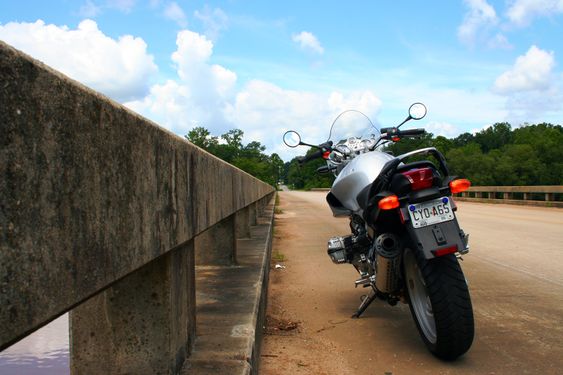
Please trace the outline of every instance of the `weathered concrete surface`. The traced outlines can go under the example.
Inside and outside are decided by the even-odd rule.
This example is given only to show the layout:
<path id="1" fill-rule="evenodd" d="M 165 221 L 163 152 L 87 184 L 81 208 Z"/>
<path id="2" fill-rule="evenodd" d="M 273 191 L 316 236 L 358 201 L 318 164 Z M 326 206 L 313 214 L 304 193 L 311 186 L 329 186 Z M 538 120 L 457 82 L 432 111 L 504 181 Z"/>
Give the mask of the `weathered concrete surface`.
<path id="1" fill-rule="evenodd" d="M 72 310 L 70 316 L 71 334 L 70 338 L 71 356 L 71 369 L 73 374 L 177 374 L 181 368 L 195 338 L 195 275 L 193 241 L 189 241 L 155 260 L 111 287 Z"/>
<path id="2" fill-rule="evenodd" d="M 533 200 L 501 199 L 476 198 L 468 197 L 456 197 L 456 200 L 460 201 L 464 201 L 478 203 L 501 204 L 508 204 L 525 206 L 548 207 L 559 208 L 563 208 L 563 201 L 547 201 Z"/>
<path id="3" fill-rule="evenodd" d="M 237 253 L 236 218 L 237 214 L 233 214 L 213 226 L 195 237 L 195 259 L 196 265 L 231 265 L 236 263 Z"/>
<path id="4" fill-rule="evenodd" d="M 197 336 L 192 354 L 186 362 L 182 374 L 186 375 L 199 374 L 258 374 L 260 348 L 266 303 L 273 220 L 273 206 L 271 205 L 264 210 L 264 214 L 258 217 L 257 225 L 252 227 L 250 238 L 237 240 L 237 266 L 200 266 L 196 268 L 197 298 Z"/>
<path id="5" fill-rule="evenodd" d="M 234 168 L 121 106 L 0 42 L 0 307 L 0 350 L 173 248 L 188 241 L 211 226 L 272 192 L 271 187 Z"/>
<path id="6" fill-rule="evenodd" d="M 236 233 L 236 238 L 246 238 L 250 237 L 250 207 L 241 210 L 237 212 L 235 217 Z"/>

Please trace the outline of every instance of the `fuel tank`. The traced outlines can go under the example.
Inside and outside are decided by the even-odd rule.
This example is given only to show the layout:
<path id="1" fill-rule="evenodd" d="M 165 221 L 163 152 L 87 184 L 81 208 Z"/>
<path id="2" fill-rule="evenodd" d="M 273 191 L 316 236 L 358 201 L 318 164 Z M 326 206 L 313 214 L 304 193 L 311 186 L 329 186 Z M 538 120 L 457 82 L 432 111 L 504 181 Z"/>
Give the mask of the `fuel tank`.
<path id="1" fill-rule="evenodd" d="M 357 156 L 345 166 L 335 179 L 331 189 L 332 194 L 340 201 L 345 208 L 355 213 L 361 214 L 361 209 L 356 199 L 358 195 L 365 187 L 373 182 L 380 173 L 383 167 L 389 160 L 394 159 L 393 155 L 377 151 L 371 151 Z"/>

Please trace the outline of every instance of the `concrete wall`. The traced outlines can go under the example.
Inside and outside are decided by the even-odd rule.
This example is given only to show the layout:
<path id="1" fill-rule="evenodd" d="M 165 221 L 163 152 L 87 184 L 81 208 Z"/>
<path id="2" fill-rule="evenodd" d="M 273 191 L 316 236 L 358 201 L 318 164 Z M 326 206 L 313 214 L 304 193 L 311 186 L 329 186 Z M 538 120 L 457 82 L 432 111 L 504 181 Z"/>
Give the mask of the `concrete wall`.
<path id="1" fill-rule="evenodd" d="M 112 298 L 107 293 L 125 293 L 131 288 L 143 289 L 143 279 L 129 274 L 142 269 L 147 278 L 157 277 L 147 298 L 165 299 L 175 295 L 186 301 L 190 292 L 178 287 L 172 258 L 188 264 L 193 256 L 193 238 L 228 218 L 236 222 L 236 213 L 271 194 L 273 190 L 270 186 L 229 165 L 125 108 L 0 42 L 0 307 L 0 350 L 110 286 L 106 295 L 88 302 L 94 304 L 105 304 Z M 184 307 L 164 306 L 154 315 L 162 317 L 175 308 L 183 312 Z M 168 360 L 172 361 L 182 348 L 174 347 Z M 183 272 L 192 272 L 188 267 Z"/>
<path id="2" fill-rule="evenodd" d="M 553 185 L 549 186 L 471 186 L 468 191 L 462 193 L 456 194 L 456 199 L 462 201 L 467 201 L 483 203 L 500 203 L 520 205 L 550 207 L 563 208 L 563 202 L 561 198 L 563 194 L 563 186 Z M 542 197 L 544 200 L 538 200 L 538 197 Z"/>

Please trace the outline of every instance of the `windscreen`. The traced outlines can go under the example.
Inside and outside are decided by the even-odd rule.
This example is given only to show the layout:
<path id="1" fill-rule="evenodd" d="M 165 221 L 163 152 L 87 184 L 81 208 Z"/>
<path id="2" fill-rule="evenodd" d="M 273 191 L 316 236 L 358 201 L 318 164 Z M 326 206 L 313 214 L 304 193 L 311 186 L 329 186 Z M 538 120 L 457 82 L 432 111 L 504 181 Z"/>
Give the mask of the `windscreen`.
<path id="1" fill-rule="evenodd" d="M 350 137 L 363 138 L 371 138 L 373 137 L 378 138 L 380 134 L 379 130 L 366 115 L 359 111 L 355 110 L 347 110 L 338 115 L 333 122 L 328 135 L 328 141 L 332 141 L 334 145 L 336 145 L 343 142 Z"/>

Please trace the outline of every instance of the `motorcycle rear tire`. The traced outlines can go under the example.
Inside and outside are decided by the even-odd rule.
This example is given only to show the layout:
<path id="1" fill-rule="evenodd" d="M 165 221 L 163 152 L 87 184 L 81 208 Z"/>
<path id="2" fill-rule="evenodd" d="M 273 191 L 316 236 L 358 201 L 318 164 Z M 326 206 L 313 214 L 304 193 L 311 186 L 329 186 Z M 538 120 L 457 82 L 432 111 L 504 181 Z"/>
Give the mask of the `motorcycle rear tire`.
<path id="1" fill-rule="evenodd" d="M 409 307 L 421 337 L 430 351 L 439 358 L 447 360 L 453 360 L 468 351 L 471 346 L 474 336 L 474 323 L 472 305 L 466 279 L 455 255 L 451 254 L 428 260 L 420 252 L 406 249 L 403 260 L 405 281 L 407 286 Z"/>

